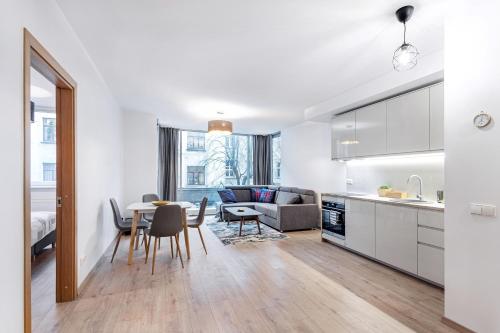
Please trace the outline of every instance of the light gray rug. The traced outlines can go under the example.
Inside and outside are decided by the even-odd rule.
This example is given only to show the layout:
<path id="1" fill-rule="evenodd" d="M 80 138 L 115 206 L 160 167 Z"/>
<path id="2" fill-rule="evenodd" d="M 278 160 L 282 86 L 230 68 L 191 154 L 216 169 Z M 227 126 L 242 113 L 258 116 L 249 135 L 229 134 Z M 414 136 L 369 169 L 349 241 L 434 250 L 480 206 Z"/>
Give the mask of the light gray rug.
<path id="1" fill-rule="evenodd" d="M 230 222 L 228 227 L 227 222 L 218 222 L 216 218 L 211 218 L 206 221 L 207 226 L 221 241 L 225 245 L 231 245 L 248 242 L 261 242 L 271 240 L 279 240 L 288 238 L 288 236 L 260 222 L 261 233 L 259 236 L 256 222 L 250 221 L 245 223 L 242 230 L 242 237 L 239 236 L 239 221 L 234 221 Z"/>

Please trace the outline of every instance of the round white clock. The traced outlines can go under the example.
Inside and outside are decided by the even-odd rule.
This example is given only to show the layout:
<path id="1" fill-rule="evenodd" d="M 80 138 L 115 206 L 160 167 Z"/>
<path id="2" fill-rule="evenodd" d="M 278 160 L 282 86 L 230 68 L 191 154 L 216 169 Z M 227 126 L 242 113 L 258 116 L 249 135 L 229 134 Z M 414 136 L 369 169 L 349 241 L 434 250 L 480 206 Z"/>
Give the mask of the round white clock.
<path id="1" fill-rule="evenodd" d="M 491 121 L 491 116 L 483 111 L 482 111 L 474 117 L 473 121 L 474 125 L 478 128 L 483 128 L 487 126 Z"/>

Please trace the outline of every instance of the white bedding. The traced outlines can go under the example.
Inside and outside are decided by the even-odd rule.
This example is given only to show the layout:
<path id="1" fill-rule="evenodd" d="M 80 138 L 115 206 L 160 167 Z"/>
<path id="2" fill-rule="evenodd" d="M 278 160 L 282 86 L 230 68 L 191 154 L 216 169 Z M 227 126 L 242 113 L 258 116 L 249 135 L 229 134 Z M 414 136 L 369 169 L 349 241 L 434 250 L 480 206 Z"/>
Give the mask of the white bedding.
<path id="1" fill-rule="evenodd" d="M 31 212 L 31 247 L 45 236 L 56 228 L 56 213 L 54 212 L 36 211 L 38 212 Z"/>

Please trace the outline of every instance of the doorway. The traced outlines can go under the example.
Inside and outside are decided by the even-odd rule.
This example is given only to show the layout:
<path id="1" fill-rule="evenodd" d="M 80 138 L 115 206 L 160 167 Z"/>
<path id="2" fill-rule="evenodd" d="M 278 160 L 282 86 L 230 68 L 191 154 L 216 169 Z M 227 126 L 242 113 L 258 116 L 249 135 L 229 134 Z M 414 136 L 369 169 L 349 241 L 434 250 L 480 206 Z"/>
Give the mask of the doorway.
<path id="1" fill-rule="evenodd" d="M 55 275 L 53 301 L 58 302 L 73 301 L 77 296 L 76 234 L 75 193 L 75 109 L 76 83 L 71 77 L 35 38 L 26 28 L 24 34 L 24 255 L 24 322 L 25 332 L 32 332 L 32 255 L 38 253 L 48 246 L 55 247 Z M 54 109 L 50 115 L 50 110 L 42 108 L 41 115 L 45 114 L 39 126 L 42 128 L 42 141 L 55 146 L 53 160 L 42 164 L 42 178 L 53 183 L 55 227 L 50 228 L 50 221 L 46 220 L 46 234 L 39 239 L 33 237 L 32 212 L 37 207 L 32 207 L 32 174 L 36 175 L 33 169 L 38 167 L 38 161 L 33 157 L 32 134 L 33 123 L 40 117 L 36 115 L 37 111 L 33 101 L 32 75 L 37 75 L 51 85 L 54 95 Z"/>

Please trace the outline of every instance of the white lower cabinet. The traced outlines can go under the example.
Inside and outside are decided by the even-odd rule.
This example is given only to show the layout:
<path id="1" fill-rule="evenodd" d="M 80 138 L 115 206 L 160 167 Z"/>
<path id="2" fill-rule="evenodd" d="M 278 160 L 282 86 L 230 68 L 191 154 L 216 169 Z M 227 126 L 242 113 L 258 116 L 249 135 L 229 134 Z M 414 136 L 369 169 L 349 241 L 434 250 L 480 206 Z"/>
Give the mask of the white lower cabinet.
<path id="1" fill-rule="evenodd" d="M 345 202 L 346 208 L 346 229 L 346 236 L 345 245 L 349 248 L 353 250 L 372 257 L 375 257 L 375 203 L 373 202 L 347 199 Z"/>
<path id="2" fill-rule="evenodd" d="M 444 285 L 444 250 L 440 248 L 423 244 L 418 244 L 418 275 L 428 280 L 432 281 L 441 285 Z"/>
<path id="3" fill-rule="evenodd" d="M 418 209 L 403 207 L 393 205 L 377 204 L 376 207 L 376 258 L 393 266 L 414 274 L 418 274 L 417 221 Z"/>

